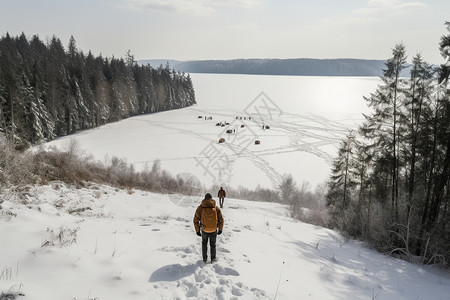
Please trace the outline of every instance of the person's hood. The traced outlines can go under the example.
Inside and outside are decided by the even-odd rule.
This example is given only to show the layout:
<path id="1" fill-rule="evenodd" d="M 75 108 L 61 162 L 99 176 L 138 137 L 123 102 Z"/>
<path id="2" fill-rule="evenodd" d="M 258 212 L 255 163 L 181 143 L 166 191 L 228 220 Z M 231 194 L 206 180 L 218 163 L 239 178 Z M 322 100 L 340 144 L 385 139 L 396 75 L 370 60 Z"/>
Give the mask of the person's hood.
<path id="1" fill-rule="evenodd" d="M 209 207 L 215 207 L 216 205 L 216 201 L 213 199 L 205 199 L 203 200 L 202 201 L 202 207 L 206 208 Z"/>

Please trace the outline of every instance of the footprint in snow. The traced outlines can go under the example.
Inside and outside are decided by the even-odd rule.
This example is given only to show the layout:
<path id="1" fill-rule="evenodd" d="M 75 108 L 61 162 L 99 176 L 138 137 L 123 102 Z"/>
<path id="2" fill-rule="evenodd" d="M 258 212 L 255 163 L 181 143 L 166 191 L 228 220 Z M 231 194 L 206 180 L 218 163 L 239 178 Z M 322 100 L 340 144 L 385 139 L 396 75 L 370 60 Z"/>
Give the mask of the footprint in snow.
<path id="1" fill-rule="evenodd" d="M 213 267 L 216 273 L 220 275 L 229 276 L 239 276 L 239 272 L 231 268 L 225 267 L 223 267 L 218 264 L 214 264 Z"/>
<path id="2" fill-rule="evenodd" d="M 167 252 L 172 252 L 183 258 L 185 258 L 189 255 L 190 256 L 197 255 L 195 256 L 199 255 L 199 252 L 198 247 L 194 246 L 196 245 L 191 244 L 190 246 L 182 247 L 164 247 L 160 249 L 160 251 Z"/>
<path id="3" fill-rule="evenodd" d="M 232 278 L 239 275 L 238 271 L 231 268 L 221 266 L 219 263 L 205 265 L 200 260 L 193 264 L 184 265 L 176 264 L 164 266 L 152 273 L 148 281 L 153 283 L 152 288 L 155 291 L 161 290 L 162 291 L 172 290 L 178 295 L 182 292 L 188 298 L 194 297 L 203 299 L 231 299 L 235 297 L 244 297 L 241 299 L 269 299 L 264 291 L 254 288 L 247 287 L 241 282 L 234 282 Z"/>
<path id="4" fill-rule="evenodd" d="M 226 248 L 220 247 L 218 247 L 217 250 L 218 252 L 225 253 L 231 253 L 231 251 Z"/>

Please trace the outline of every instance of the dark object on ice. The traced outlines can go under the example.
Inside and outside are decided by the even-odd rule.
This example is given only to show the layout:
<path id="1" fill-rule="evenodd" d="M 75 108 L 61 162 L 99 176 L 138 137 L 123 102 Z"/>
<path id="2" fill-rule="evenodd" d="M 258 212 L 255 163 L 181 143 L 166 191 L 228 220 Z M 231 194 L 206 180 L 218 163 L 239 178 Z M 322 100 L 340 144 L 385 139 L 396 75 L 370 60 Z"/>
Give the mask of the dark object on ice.
<path id="1" fill-rule="evenodd" d="M 230 123 L 229 122 L 225 122 L 225 125 L 229 125 Z"/>
<path id="2" fill-rule="evenodd" d="M 202 116 L 198 116 L 199 119 L 204 117 Z"/>
<path id="3" fill-rule="evenodd" d="M 219 141 L 219 143 L 224 143 L 225 141 L 225 139 L 224 138 L 220 138 Z"/>
<path id="4" fill-rule="evenodd" d="M 243 124 L 239 127 L 244 128 L 246 126 Z"/>
<path id="5" fill-rule="evenodd" d="M 259 140 L 255 140 L 255 145 L 259 145 L 260 143 L 260 141 Z"/>
<path id="6" fill-rule="evenodd" d="M 230 129 L 225 131 L 227 132 L 225 133 L 232 133 L 232 130 Z"/>
<path id="7" fill-rule="evenodd" d="M 215 127 L 216 126 L 221 126 L 221 123 L 216 123 Z"/>
<path id="8" fill-rule="evenodd" d="M 267 125 L 266 124 L 265 129 L 269 129 L 271 128 Z"/>

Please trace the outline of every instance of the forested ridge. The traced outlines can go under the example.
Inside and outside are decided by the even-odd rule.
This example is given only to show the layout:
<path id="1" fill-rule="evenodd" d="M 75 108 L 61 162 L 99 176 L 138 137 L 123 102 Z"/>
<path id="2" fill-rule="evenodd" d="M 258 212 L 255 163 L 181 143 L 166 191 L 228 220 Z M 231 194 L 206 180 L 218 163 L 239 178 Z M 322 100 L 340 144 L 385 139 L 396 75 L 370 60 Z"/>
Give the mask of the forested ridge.
<path id="1" fill-rule="evenodd" d="M 235 74 L 274 75 L 307 76 L 378 76 L 382 75 L 382 70 L 386 60 L 343 59 L 323 59 L 301 58 L 294 58 L 292 59 L 243 59 L 221 60 L 209 60 L 187 61 L 168 60 L 166 61 L 179 70 L 192 73 L 212 73 Z M 162 62 L 167 62 L 164 60 L 143 60 L 138 63 L 145 64 L 158 65 Z"/>
<path id="2" fill-rule="evenodd" d="M 365 122 L 355 131 L 351 131 L 342 142 L 337 156 L 334 162 L 327 197 L 328 204 L 331 214 L 331 225 L 351 236 L 367 241 L 378 249 L 386 253 L 396 254 L 413 261 L 448 266 L 450 258 L 450 87 L 449 83 L 450 71 L 450 34 L 442 37 L 439 46 L 444 62 L 437 68 L 430 65 L 419 55 L 413 57 L 409 78 L 399 76 L 406 66 L 407 56 L 405 46 L 401 44 L 396 45 L 393 49 L 391 58 L 387 60 L 380 85 L 377 90 L 365 99 L 373 111 L 365 116 Z M 450 24 L 446 22 L 447 28 L 450 33 Z"/>
<path id="3" fill-rule="evenodd" d="M 66 51 L 60 39 L 54 36 L 45 44 L 36 34 L 29 40 L 24 33 L 17 37 L 11 37 L 8 33 L 0 39 L 0 130 L 17 149 L 25 149 L 31 145 L 39 143 L 76 132 L 77 130 L 93 128 L 111 122 L 117 121 L 131 116 L 185 107 L 195 103 L 194 89 L 189 75 L 171 70 L 169 66 L 154 68 L 137 64 L 129 50 L 124 58 L 105 58 L 93 55 L 90 51 L 86 54 L 77 49 L 75 39 L 71 37 Z"/>

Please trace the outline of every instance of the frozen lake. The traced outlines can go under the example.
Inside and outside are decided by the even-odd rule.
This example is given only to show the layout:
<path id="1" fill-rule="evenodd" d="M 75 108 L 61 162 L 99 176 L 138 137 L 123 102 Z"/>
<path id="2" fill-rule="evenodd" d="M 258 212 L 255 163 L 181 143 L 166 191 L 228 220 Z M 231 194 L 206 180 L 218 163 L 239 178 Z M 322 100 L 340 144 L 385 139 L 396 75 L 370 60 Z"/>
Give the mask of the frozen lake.
<path id="1" fill-rule="evenodd" d="M 196 94 L 197 105 L 184 109 L 134 117 L 53 141 L 47 144 L 64 147 L 70 139 L 75 139 L 86 154 L 91 154 L 99 160 L 116 156 L 125 159 L 139 170 L 159 159 L 163 168 L 175 176 L 182 173 L 195 175 L 206 186 L 216 183 L 220 185 L 243 186 L 254 189 L 257 185 L 275 188 L 284 174 L 292 174 L 297 183 L 308 182 L 312 188 L 328 179 L 332 159 L 343 136 L 363 120 L 362 113 L 369 111 L 362 96 L 369 96 L 380 82 L 378 77 L 320 77 L 274 76 L 218 74 L 191 74 Z M 224 127 L 216 126 L 217 123 L 230 123 Z M 220 138 L 225 138 L 225 143 L 218 143 Z M 254 144 L 256 140 L 260 141 L 259 145 Z"/>

